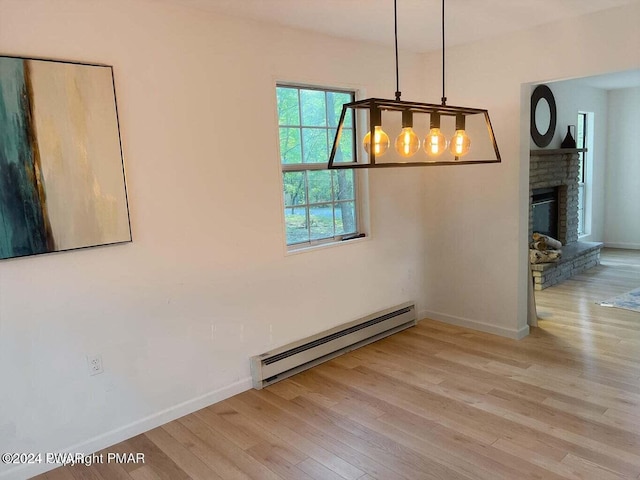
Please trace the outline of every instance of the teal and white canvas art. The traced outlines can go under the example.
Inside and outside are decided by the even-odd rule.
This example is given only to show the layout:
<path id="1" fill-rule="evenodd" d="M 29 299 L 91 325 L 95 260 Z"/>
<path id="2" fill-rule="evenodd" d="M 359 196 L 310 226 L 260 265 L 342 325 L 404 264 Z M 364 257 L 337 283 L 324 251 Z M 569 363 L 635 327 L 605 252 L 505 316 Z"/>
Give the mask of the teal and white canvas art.
<path id="1" fill-rule="evenodd" d="M 131 241 L 131 235 L 112 69 L 106 66 L 0 56 L 0 260 L 17 257 Z"/>

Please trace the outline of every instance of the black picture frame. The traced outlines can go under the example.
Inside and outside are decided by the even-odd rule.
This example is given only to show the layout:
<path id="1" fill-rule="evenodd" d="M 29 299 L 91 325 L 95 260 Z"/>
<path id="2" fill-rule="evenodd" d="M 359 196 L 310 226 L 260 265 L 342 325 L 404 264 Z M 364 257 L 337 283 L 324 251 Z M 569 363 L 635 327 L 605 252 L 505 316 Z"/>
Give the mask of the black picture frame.
<path id="1" fill-rule="evenodd" d="M 531 136 L 535 144 L 540 147 L 547 147 L 551 142 L 555 133 L 557 118 L 557 110 L 554 96 L 550 88 L 546 85 L 538 85 L 534 90 L 531 97 L 531 109 L 530 126 Z M 536 110 L 539 103 L 542 99 L 546 100 L 549 106 L 550 112 L 550 117 L 549 124 L 545 132 L 543 133 L 538 129 L 542 127 L 536 124 Z"/>

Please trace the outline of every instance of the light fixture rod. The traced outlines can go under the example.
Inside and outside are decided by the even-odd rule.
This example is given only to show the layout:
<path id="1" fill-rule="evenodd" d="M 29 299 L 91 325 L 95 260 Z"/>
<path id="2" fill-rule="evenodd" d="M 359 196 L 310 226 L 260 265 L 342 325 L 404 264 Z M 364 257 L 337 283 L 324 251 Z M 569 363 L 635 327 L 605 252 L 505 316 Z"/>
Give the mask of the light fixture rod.
<path id="1" fill-rule="evenodd" d="M 394 28 L 395 50 L 396 88 L 395 97 L 396 101 L 400 101 L 401 97 L 401 93 L 399 87 L 399 70 L 398 39 L 398 32 L 397 9 L 397 0 L 394 0 Z"/>
<path id="2" fill-rule="evenodd" d="M 445 0 L 442 0 L 442 16 L 441 20 L 442 32 L 442 95 L 441 102 L 443 106 L 446 105 L 446 101 L 447 99 L 445 93 Z"/>

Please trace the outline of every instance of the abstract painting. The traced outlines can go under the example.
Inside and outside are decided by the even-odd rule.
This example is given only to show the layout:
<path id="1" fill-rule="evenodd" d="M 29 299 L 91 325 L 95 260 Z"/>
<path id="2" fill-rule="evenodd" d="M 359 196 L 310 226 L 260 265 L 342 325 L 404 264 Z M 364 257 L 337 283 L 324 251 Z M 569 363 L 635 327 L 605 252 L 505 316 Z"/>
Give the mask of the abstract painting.
<path id="1" fill-rule="evenodd" d="M 0 56 L 0 260 L 17 257 L 131 241 L 131 234 L 112 68 L 108 66 Z"/>

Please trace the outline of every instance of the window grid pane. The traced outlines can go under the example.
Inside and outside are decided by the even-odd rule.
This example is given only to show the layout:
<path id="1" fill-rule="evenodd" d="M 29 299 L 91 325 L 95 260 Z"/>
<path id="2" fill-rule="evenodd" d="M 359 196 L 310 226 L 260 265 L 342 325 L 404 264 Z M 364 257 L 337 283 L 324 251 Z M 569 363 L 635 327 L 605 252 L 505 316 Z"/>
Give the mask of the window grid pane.
<path id="1" fill-rule="evenodd" d="M 292 245 L 334 238 L 338 236 L 357 232 L 354 175 L 353 170 L 317 170 L 283 171 L 283 187 L 287 244 Z M 322 164 L 327 162 L 343 104 L 354 100 L 354 93 L 290 86 L 277 86 L 280 134 L 281 164 L 288 165 Z M 349 115 L 339 145 L 340 161 L 353 162 L 354 145 L 353 119 Z"/>
<path id="2" fill-rule="evenodd" d="M 295 127 L 280 127 L 280 142 L 281 162 L 286 164 L 299 163 L 302 161 L 302 149 L 300 129 Z"/>
<path id="3" fill-rule="evenodd" d="M 355 220 L 356 216 L 355 209 L 355 201 L 350 201 L 348 202 L 341 202 L 334 204 L 334 216 L 335 220 L 334 222 L 336 233 L 336 235 L 341 235 L 355 233 L 356 229 Z"/>
<path id="4" fill-rule="evenodd" d="M 333 174 L 334 182 L 334 196 L 336 200 L 355 200 L 355 195 L 354 174 L 353 170 L 334 170 Z"/>
<path id="5" fill-rule="evenodd" d="M 333 217 L 333 209 L 330 204 L 319 206 L 312 206 L 309 208 L 310 214 L 310 240 L 317 240 L 334 237 L 335 235 L 335 221 Z"/>
<path id="6" fill-rule="evenodd" d="M 585 186 L 583 183 L 579 183 L 578 186 L 578 234 L 581 235 L 585 234 L 585 217 L 584 200 Z"/>
<path id="7" fill-rule="evenodd" d="M 300 90 L 300 104 L 302 123 L 303 126 L 310 126 L 327 127 L 327 122 L 326 104 L 325 97 L 325 92 L 317 90 Z"/>
<path id="8" fill-rule="evenodd" d="M 283 175 L 283 188 L 285 207 L 304 205 L 307 203 L 306 172 L 285 172 Z"/>
<path id="9" fill-rule="evenodd" d="M 307 197 L 310 204 L 331 203 L 333 199 L 332 190 L 332 183 L 331 172 L 327 170 L 321 170 L 319 171 L 311 171 L 307 172 L 309 187 L 309 194 Z"/>
<path id="10" fill-rule="evenodd" d="M 282 87 L 277 87 L 278 113 L 279 125 L 298 125 L 300 122 L 299 94 L 297 89 Z"/>
<path id="11" fill-rule="evenodd" d="M 310 128 L 304 127 L 302 130 L 302 141 L 303 163 L 323 163 L 327 161 L 328 155 L 328 148 L 327 129 Z"/>
<path id="12" fill-rule="evenodd" d="M 295 207 L 291 208 L 287 207 L 285 210 L 286 234 L 287 238 L 287 244 L 294 244 L 307 242 L 309 241 L 308 218 L 308 207 Z"/>

